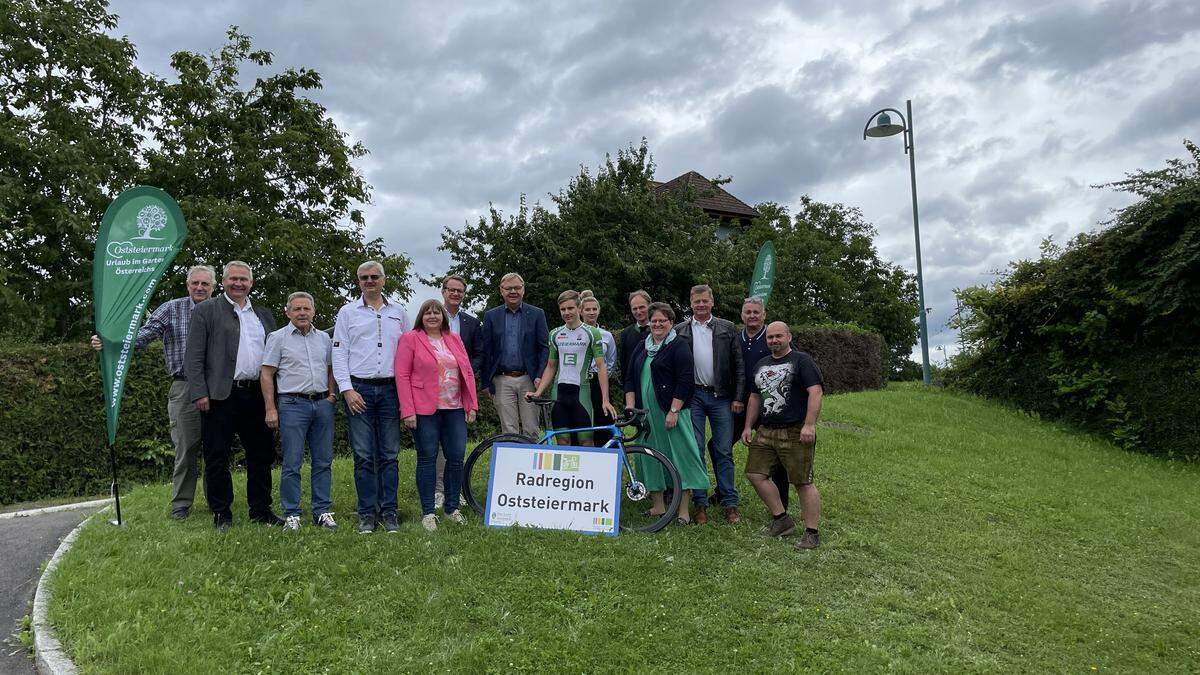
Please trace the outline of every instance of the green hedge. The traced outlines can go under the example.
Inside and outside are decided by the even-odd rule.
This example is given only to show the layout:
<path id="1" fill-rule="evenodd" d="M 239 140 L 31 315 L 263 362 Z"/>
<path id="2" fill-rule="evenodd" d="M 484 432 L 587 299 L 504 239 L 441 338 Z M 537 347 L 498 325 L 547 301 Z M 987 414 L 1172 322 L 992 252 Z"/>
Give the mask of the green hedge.
<path id="1" fill-rule="evenodd" d="M 0 344 L 0 360 L 7 365 L 0 373 L 0 504 L 56 497 L 90 495 L 109 491 L 111 470 L 105 444 L 105 419 L 97 354 L 83 344 Z M 170 382 L 164 374 L 161 345 L 156 344 L 138 353 L 128 375 L 117 445 L 121 483 L 168 481 L 175 456 L 169 435 L 165 403 Z M 830 394 L 882 387 L 882 340 L 876 335 L 845 327 L 807 327 L 796 331 L 796 346 L 812 355 L 821 369 Z M 478 423 L 471 429 L 474 436 L 489 434 L 499 427 L 498 415 L 489 397 L 481 397 Z M 345 415 L 336 415 L 335 454 L 349 454 Z M 619 387 L 613 383 L 613 399 L 620 403 Z M 412 448 L 411 439 L 405 438 L 403 447 Z"/>
<path id="2" fill-rule="evenodd" d="M 1040 258 L 1015 262 L 993 285 L 958 290 L 962 309 L 955 318 L 967 348 L 955 358 L 946 382 L 972 392 L 1002 399 L 1039 414 L 1060 419 L 1105 436 L 1121 446 L 1170 458 L 1200 459 L 1200 257 L 1200 147 L 1185 142 L 1191 157 L 1189 161 L 1171 160 L 1165 170 L 1136 172 L 1113 186 L 1141 197 L 1098 231 L 1077 236 L 1062 246 L 1046 240 Z"/>
<path id="3" fill-rule="evenodd" d="M 851 326 L 807 326 L 794 330 L 794 346 L 813 357 L 821 371 L 826 393 L 833 394 L 883 388 L 885 383 L 884 356 L 887 350 L 883 340 L 879 335 Z"/>

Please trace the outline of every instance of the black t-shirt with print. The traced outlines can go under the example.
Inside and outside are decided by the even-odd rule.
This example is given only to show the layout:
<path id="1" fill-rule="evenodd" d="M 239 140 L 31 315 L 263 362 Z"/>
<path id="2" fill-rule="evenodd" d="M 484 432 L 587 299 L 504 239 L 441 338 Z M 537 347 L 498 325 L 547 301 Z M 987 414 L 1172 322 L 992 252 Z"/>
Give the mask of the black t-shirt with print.
<path id="1" fill-rule="evenodd" d="M 807 354 L 793 349 L 783 358 L 765 357 L 754 366 L 753 391 L 762 397 L 759 418 L 761 425 L 770 428 L 778 428 L 802 424 L 807 414 L 808 394 L 807 388 L 814 385 L 823 384 L 820 372 L 812 358 Z"/>

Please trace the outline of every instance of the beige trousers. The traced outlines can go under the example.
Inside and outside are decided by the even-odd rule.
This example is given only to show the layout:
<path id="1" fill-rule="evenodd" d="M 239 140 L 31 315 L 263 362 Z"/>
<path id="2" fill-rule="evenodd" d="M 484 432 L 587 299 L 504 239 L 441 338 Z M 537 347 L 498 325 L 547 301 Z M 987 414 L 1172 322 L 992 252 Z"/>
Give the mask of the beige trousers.
<path id="1" fill-rule="evenodd" d="M 511 434 L 522 434 L 534 439 L 539 437 L 537 406 L 524 400 L 523 393 L 535 390 L 532 380 L 528 374 L 517 377 L 498 375 L 492 380 L 495 393 L 495 404 L 500 420 L 502 433 Z"/>

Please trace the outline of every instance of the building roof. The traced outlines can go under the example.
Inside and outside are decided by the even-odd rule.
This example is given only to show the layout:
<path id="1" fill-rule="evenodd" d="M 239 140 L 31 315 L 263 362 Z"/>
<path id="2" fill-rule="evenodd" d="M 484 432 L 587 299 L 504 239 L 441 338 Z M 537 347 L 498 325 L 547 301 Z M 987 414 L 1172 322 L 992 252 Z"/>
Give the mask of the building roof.
<path id="1" fill-rule="evenodd" d="M 732 195 L 696 171 L 690 171 L 664 183 L 653 181 L 652 188 L 661 193 L 672 193 L 690 187 L 698 196 L 694 201 L 695 205 L 711 215 L 739 218 L 754 218 L 760 215 L 756 210 Z"/>

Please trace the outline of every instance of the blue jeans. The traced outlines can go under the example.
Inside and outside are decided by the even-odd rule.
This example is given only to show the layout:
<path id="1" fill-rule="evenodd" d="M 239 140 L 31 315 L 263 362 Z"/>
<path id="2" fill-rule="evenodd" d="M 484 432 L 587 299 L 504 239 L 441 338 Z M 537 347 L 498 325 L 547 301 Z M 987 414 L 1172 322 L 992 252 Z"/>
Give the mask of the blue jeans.
<path id="1" fill-rule="evenodd" d="M 334 419 L 334 406 L 328 399 L 313 400 L 284 394 L 278 398 L 279 426 L 283 457 L 280 484 L 280 499 L 285 516 L 301 515 L 301 468 L 303 463 L 306 439 L 310 450 L 312 467 L 310 479 L 312 512 L 314 517 L 329 511 L 331 504 L 331 472 Z"/>
<path id="2" fill-rule="evenodd" d="M 458 510 L 467 432 L 464 409 L 442 409 L 431 415 L 417 415 L 417 424 L 414 434 L 417 453 L 416 472 L 416 482 L 423 515 L 432 514 L 435 509 L 436 458 L 440 447 L 446 459 L 443 476 L 445 501 L 442 511 L 449 513 Z"/>
<path id="3" fill-rule="evenodd" d="M 400 426 L 398 398 L 394 384 L 375 385 L 359 381 L 354 383 L 354 389 L 364 400 L 365 410 L 358 414 L 351 414 L 347 405 L 350 441 L 354 454 L 354 476 L 357 495 L 357 510 L 360 517 L 377 517 L 396 514 L 397 508 L 398 472 L 397 460 L 400 444 Z"/>
<path id="4" fill-rule="evenodd" d="M 719 398 L 704 390 L 696 389 L 690 403 L 693 425 L 702 461 L 705 455 L 706 441 L 706 418 L 712 427 L 713 444 L 708 447 L 711 457 L 722 506 L 731 507 L 739 505 L 739 495 L 735 485 L 735 467 L 733 457 L 733 414 L 730 407 L 731 399 L 723 397 Z M 696 507 L 708 507 L 708 490 L 694 490 L 693 500 Z"/>

